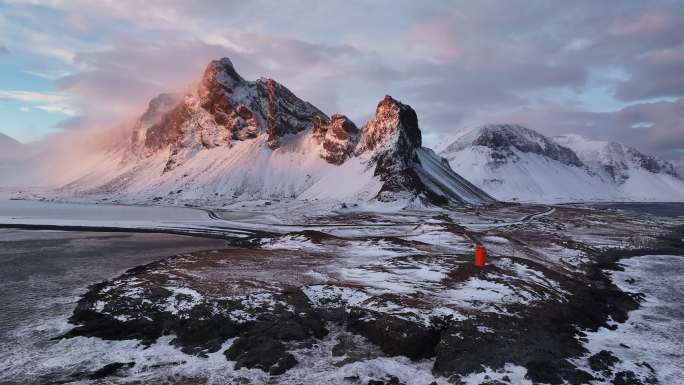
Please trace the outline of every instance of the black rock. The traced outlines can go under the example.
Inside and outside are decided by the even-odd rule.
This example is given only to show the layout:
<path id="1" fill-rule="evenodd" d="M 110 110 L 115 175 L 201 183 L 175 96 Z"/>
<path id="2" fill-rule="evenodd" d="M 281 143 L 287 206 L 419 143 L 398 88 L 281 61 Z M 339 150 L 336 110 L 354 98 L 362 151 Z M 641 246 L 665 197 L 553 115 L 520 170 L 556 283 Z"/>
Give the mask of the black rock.
<path id="1" fill-rule="evenodd" d="M 408 320 L 387 314 L 364 309 L 351 309 L 348 322 L 349 329 L 364 336 L 379 347 L 386 354 L 393 356 L 402 355 L 414 360 L 432 357 L 435 352 L 435 347 L 439 340 L 439 331 L 425 326 L 418 322 Z"/>
<path id="2" fill-rule="evenodd" d="M 244 367 L 261 369 L 271 374 L 276 375 L 282 374 L 297 364 L 297 362 L 293 355 L 288 352 L 286 346 L 281 342 L 268 335 L 256 334 L 251 334 L 237 339 L 225 353 L 226 358 L 236 362 L 235 367 L 237 369 Z"/>
<path id="3" fill-rule="evenodd" d="M 379 380 L 372 380 L 368 381 L 367 385 L 405 385 L 404 383 L 400 382 L 400 381 L 397 377 L 392 375 L 389 375 L 384 378 Z"/>
<path id="4" fill-rule="evenodd" d="M 617 373 L 613 381 L 613 385 L 645 385 L 635 374 L 634 372 L 630 371 L 622 371 Z"/>
<path id="5" fill-rule="evenodd" d="M 542 266 L 535 266 L 535 269 L 543 271 L 545 275 L 560 283 L 566 290 L 573 293 L 567 303 L 544 302 L 533 306 L 514 305 L 506 309 L 515 316 L 484 314 L 474 318 L 454 323 L 442 331 L 440 341 L 436 348 L 435 372 L 446 375 L 479 372 L 483 367 L 500 368 L 509 362 L 528 368 L 527 377 L 535 383 L 560 384 L 585 384 L 593 378 L 590 374 L 574 366 L 566 359 L 585 355 L 586 350 L 577 338 L 577 330 L 596 330 L 607 323 L 609 317 L 618 322 L 625 322 L 628 311 L 638 308 L 638 302 L 629 295 L 620 291 L 601 270 L 608 265 L 597 264 L 590 269 L 590 282 L 569 279 Z M 477 326 L 486 326 L 492 333 L 481 333 Z"/>
<path id="6" fill-rule="evenodd" d="M 613 353 L 606 350 L 602 350 L 589 358 L 589 366 L 593 371 L 600 372 L 609 372 L 612 367 L 620 361 L 620 359 L 614 356 Z"/>
<path id="7" fill-rule="evenodd" d="M 116 374 L 120 369 L 127 368 L 132 368 L 135 364 L 135 362 L 128 362 L 124 363 L 120 362 L 116 362 L 114 363 L 108 364 L 92 373 L 88 378 L 92 380 L 100 379 Z"/>

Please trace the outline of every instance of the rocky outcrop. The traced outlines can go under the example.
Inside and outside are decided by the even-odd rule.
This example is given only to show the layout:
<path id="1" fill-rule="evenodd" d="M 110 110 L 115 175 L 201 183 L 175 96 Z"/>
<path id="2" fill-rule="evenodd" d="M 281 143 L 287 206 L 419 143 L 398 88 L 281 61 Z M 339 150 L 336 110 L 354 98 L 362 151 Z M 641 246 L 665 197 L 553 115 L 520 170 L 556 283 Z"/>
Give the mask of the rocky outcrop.
<path id="1" fill-rule="evenodd" d="M 255 137 L 259 131 L 259 125 L 254 111 L 255 107 L 251 100 L 240 98 L 238 92 L 248 86 L 247 82 L 237 73 L 229 59 L 225 58 L 220 60 L 211 62 L 206 69 L 198 90 L 199 104 L 201 108 L 208 112 L 213 119 L 213 123 L 223 128 L 223 136 L 219 130 L 220 141 L 227 142 L 232 139 L 242 140 Z"/>
<path id="2" fill-rule="evenodd" d="M 274 292 L 265 291 L 227 297 L 216 298 L 206 295 L 207 288 L 196 282 L 188 282 L 188 286 L 177 286 L 177 282 L 165 274 L 175 261 L 166 260 L 131 269 L 118 278 L 91 286 L 88 292 L 78 303 L 69 322 L 79 325 L 62 337 L 90 336 L 110 340 L 136 339 L 148 347 L 163 335 L 172 334 L 176 336 L 171 343 L 187 354 L 202 356 L 219 351 L 227 339 L 236 338 L 231 347 L 224 352 L 227 359 L 235 362 L 235 368 L 257 368 L 274 375 L 281 374 L 296 365 L 297 361 L 291 353 L 293 346 L 317 340 L 325 336 L 328 332 L 321 317 L 313 310 L 306 296 L 297 288 L 284 288 Z"/>
<path id="3" fill-rule="evenodd" d="M 396 100 L 388 95 L 386 95 L 378 104 L 374 116 L 363 126 L 362 135 L 357 152 L 363 152 L 376 149 L 381 146 L 387 147 L 391 150 L 395 150 L 406 158 L 412 158 L 412 150 L 421 146 L 422 142 L 421 132 L 418 125 L 417 114 L 411 107 Z"/>
<path id="4" fill-rule="evenodd" d="M 370 151 L 375 165 L 375 173 L 384 183 L 378 196 L 379 200 L 390 201 L 396 199 L 397 195 L 404 195 L 401 193 L 416 193 L 425 188 L 418 178 L 413 167 L 417 163 L 416 149 L 420 147 L 422 139 L 415 111 L 410 107 L 387 95 L 378 104 L 374 116 L 363 126 L 361 137 L 356 151 L 359 155 Z"/>
<path id="5" fill-rule="evenodd" d="M 322 119 L 327 120 L 327 116 L 311 104 L 298 98 L 286 87 L 271 79 L 262 78 L 256 81 L 256 87 L 259 105 L 266 122 L 266 131 L 268 135 L 268 141 L 270 148 L 278 148 L 280 138 L 288 134 L 295 134 L 311 128 L 315 119 Z"/>
<path id="6" fill-rule="evenodd" d="M 384 183 L 376 199 L 383 201 L 390 201 L 409 196 L 418 196 L 430 203 L 444 205 L 450 202 L 471 203 L 491 203 L 495 201 L 492 197 L 467 181 L 451 170 L 446 160 L 439 157 L 432 151 L 421 147 L 422 139 L 416 112 L 409 106 L 398 101 L 387 94 L 378 104 L 374 116 L 363 127 L 361 137 L 356 152 L 359 156 L 369 152 L 375 168 L 375 175 Z"/>
<path id="7" fill-rule="evenodd" d="M 319 119 L 315 122 L 313 133 L 314 137 L 321 142 L 321 157 L 330 163 L 339 165 L 345 162 L 353 153 L 358 141 L 360 131 L 357 127 L 350 119 L 343 115 L 339 114 L 334 114 L 328 124 Z"/>

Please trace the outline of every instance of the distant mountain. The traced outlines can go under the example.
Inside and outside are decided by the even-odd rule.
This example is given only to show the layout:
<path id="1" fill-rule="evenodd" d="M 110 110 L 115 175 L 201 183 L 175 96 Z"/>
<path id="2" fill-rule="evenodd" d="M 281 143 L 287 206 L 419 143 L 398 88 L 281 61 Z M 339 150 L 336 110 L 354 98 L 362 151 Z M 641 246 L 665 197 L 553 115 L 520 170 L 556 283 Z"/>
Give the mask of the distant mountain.
<path id="1" fill-rule="evenodd" d="M 5 159 L 14 158 L 21 154 L 23 144 L 7 135 L 0 133 L 0 159 Z"/>
<path id="2" fill-rule="evenodd" d="M 634 177 L 633 171 L 645 171 L 655 174 L 665 174 L 677 178 L 681 177 L 672 163 L 650 155 L 646 155 L 633 148 L 614 142 L 599 141 L 589 140 L 578 135 L 570 134 L 553 138 L 559 143 L 573 150 L 583 162 L 602 172 L 616 183 L 622 184 Z"/>
<path id="3" fill-rule="evenodd" d="M 453 169 L 498 199 L 542 202 L 627 200 L 632 201 L 684 201 L 684 180 L 671 163 L 652 156 L 645 155 L 634 149 L 617 143 L 593 141 L 572 134 L 551 139 L 523 126 L 508 124 L 499 124 L 467 128 L 444 138 L 437 147 L 438 154 L 447 159 Z"/>
<path id="4" fill-rule="evenodd" d="M 35 155 L 36 149 L 31 145 L 23 144 L 8 136 L 0 133 L 0 188 L 4 188 L 22 186 L 29 184 L 33 181 L 33 176 L 32 172 L 34 165 L 31 158 Z"/>
<path id="5" fill-rule="evenodd" d="M 421 147 L 421 134 L 416 113 L 411 107 L 386 95 L 378 104 L 374 116 L 360 129 L 344 115 L 336 114 L 330 117 L 310 103 L 300 99 L 283 85 L 271 79 L 246 80 L 239 75 L 228 58 L 210 62 L 196 90 L 184 96 L 164 94 L 152 100 L 147 109 L 131 129 L 131 139 L 108 151 L 87 173 L 60 189 L 61 193 L 135 201 L 152 201 L 170 203 L 222 204 L 239 199 L 300 199 L 343 200 L 376 199 L 380 201 L 418 201 L 442 204 L 455 203 L 491 203 L 494 199 L 452 171 L 447 162 L 428 149 Z"/>

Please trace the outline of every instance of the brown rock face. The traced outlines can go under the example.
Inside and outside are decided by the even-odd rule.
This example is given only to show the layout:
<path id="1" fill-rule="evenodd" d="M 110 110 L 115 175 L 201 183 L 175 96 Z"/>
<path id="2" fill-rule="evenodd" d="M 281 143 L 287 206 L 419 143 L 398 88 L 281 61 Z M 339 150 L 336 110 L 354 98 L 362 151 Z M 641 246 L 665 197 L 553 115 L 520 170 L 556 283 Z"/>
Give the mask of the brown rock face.
<path id="1" fill-rule="evenodd" d="M 251 101 L 234 94 L 234 90 L 249 87 L 249 82 L 245 81 L 235 70 L 230 60 L 225 58 L 214 62 L 207 67 L 198 91 L 198 95 L 200 99 L 200 106 L 212 116 L 215 123 L 224 130 L 225 140 L 242 140 L 255 137 L 259 132 L 258 122 L 253 111 L 254 107 Z"/>
<path id="2" fill-rule="evenodd" d="M 361 152 L 374 149 L 384 143 L 395 143 L 401 147 L 400 149 L 408 150 L 420 147 L 422 141 L 416 113 L 411 107 L 400 102 L 394 99 L 391 96 L 387 95 L 378 103 L 375 114 L 371 120 L 365 124 L 362 130 L 362 137 L 359 146 L 359 151 Z"/>
<path id="3" fill-rule="evenodd" d="M 320 141 L 324 138 L 327 131 L 329 122 L 327 120 L 317 116 L 312 119 L 312 134 L 314 138 Z"/>
<path id="4" fill-rule="evenodd" d="M 163 116 L 160 122 L 154 125 L 148 129 L 145 139 L 145 147 L 149 152 L 154 152 L 180 140 L 182 136 L 182 124 L 191 117 L 191 113 L 186 104 L 181 103 Z"/>
<path id="5" fill-rule="evenodd" d="M 135 157 L 144 154 L 143 149 L 145 148 L 145 144 L 148 131 L 151 127 L 160 122 L 163 116 L 179 104 L 182 99 L 182 95 L 178 94 L 162 93 L 150 101 L 147 109 L 143 115 L 138 119 L 133 128 L 133 134 L 131 140 L 131 151 L 130 157 Z"/>
<path id="6" fill-rule="evenodd" d="M 143 140 L 147 154 L 149 154 L 170 146 L 172 155 L 171 169 L 184 160 L 185 148 L 230 146 L 231 141 L 255 138 L 262 133 L 266 133 L 269 146 L 274 149 L 278 147 L 283 136 L 297 133 L 313 128 L 316 123 L 328 124 L 328 117 L 314 106 L 298 98 L 288 89 L 272 79 L 260 79 L 256 81 L 246 81 L 235 70 L 231 61 L 226 58 L 210 62 L 196 91 L 188 95 L 183 102 L 165 114 L 149 129 L 145 131 Z"/>
<path id="7" fill-rule="evenodd" d="M 321 155 L 324 159 L 330 163 L 339 165 L 348 159 L 353 153 L 359 137 L 359 130 L 353 122 L 344 115 L 336 114 L 332 116 L 330 123 L 320 128 L 323 149 Z"/>

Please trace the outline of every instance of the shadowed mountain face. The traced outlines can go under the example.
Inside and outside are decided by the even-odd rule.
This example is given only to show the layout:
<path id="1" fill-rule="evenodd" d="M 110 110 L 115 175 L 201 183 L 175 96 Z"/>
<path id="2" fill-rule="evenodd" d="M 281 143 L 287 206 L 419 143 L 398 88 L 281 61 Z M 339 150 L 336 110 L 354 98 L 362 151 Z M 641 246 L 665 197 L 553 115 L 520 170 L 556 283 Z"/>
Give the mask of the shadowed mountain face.
<path id="1" fill-rule="evenodd" d="M 456 203 L 482 204 L 494 201 L 491 197 L 450 170 L 447 163 L 429 150 L 423 149 L 417 113 L 410 107 L 386 95 L 378 104 L 374 116 L 360 129 L 343 114 L 327 115 L 310 103 L 301 99 L 281 84 L 271 79 L 246 80 L 240 76 L 229 59 L 223 58 L 209 63 L 195 90 L 181 97 L 174 94 L 163 94 L 152 100 L 134 127 L 130 146 L 124 146 L 123 153 L 107 161 L 116 164 L 115 170 L 92 170 L 89 174 L 69 185 L 65 191 L 76 191 L 80 193 L 114 195 L 126 200 L 177 203 L 186 199 L 211 204 L 244 198 L 285 199 L 367 200 L 375 198 L 381 201 L 414 200 L 443 204 Z"/>
<path id="2" fill-rule="evenodd" d="M 573 151 L 534 131 L 518 125 L 510 124 L 500 124 L 496 125 L 485 125 L 451 144 L 444 151 L 459 151 L 468 146 L 480 146 L 490 148 L 492 161 L 500 163 L 513 162 L 519 159 L 514 152 L 538 154 L 547 158 L 555 160 L 567 165 L 581 167 L 583 163 Z"/>

